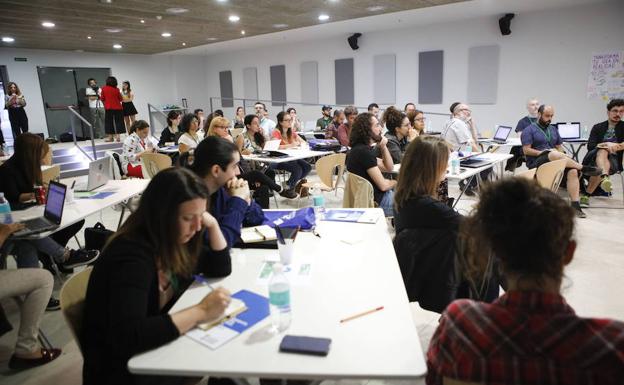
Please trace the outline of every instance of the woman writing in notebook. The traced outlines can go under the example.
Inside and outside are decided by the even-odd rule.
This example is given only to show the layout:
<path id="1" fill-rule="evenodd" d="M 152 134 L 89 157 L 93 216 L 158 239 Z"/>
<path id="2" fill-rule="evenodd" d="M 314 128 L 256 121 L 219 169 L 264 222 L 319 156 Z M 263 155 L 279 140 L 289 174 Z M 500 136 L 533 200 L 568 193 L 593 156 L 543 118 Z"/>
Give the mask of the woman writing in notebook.
<path id="1" fill-rule="evenodd" d="M 192 281 L 192 273 L 200 273 L 210 276 L 205 259 L 229 257 L 226 242 L 215 218 L 206 211 L 209 195 L 206 184 L 186 168 L 170 168 L 157 173 L 144 192 L 137 209 L 105 246 L 101 263 L 96 264 L 91 274 L 86 295 L 81 343 L 84 358 L 83 379 L 84 384 L 129 384 L 146 383 L 171 384 L 184 383 L 184 379 L 169 377 L 159 379 L 130 375 L 126 364 L 133 355 L 169 343 L 201 323 L 216 319 L 222 315 L 230 301 L 229 292 L 222 288 L 215 289 L 196 305 L 171 314 L 167 311 Z M 204 253 L 200 259 L 200 250 Z"/>

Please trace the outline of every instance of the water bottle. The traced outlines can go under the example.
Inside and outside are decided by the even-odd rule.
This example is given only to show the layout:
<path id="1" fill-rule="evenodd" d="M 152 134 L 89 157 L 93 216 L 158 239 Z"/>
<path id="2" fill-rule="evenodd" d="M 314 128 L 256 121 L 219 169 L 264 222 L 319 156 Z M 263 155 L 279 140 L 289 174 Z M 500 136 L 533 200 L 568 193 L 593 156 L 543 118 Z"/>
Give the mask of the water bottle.
<path id="1" fill-rule="evenodd" d="M 291 320 L 290 289 L 289 283 L 283 272 L 283 266 L 280 262 L 273 265 L 273 274 L 269 282 L 269 302 L 272 326 L 274 332 L 281 332 L 285 330 L 290 326 Z"/>
<path id="2" fill-rule="evenodd" d="M 325 216 L 325 201 L 323 193 L 322 195 L 322 190 L 319 184 L 315 184 L 313 188 L 312 197 L 315 216 L 316 225 L 318 225 L 319 221 L 323 220 Z"/>
<path id="3" fill-rule="evenodd" d="M 466 144 L 465 148 L 463 154 L 464 152 L 464 156 L 469 156 L 471 154 L 472 150 L 472 145 L 470 144 Z"/>
<path id="4" fill-rule="evenodd" d="M 11 207 L 8 201 L 5 197 L 3 192 L 0 192 L 0 223 L 8 224 L 12 223 Z"/>
<path id="5" fill-rule="evenodd" d="M 589 138 L 588 127 L 587 125 L 584 125 L 583 128 L 582 138 L 584 139 L 588 139 Z"/>
<path id="6" fill-rule="evenodd" d="M 451 162 L 450 160 L 451 166 L 451 174 L 456 175 L 460 174 L 460 162 L 459 157 L 457 152 L 452 152 L 451 155 Z"/>

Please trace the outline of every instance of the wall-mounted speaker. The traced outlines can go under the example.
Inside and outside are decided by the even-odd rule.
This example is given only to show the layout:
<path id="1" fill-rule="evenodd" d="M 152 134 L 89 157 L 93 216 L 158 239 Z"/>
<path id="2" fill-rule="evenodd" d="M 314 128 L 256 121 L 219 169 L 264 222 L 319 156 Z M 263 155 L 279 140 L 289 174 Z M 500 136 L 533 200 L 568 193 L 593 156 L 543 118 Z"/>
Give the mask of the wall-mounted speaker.
<path id="1" fill-rule="evenodd" d="M 362 36 L 362 34 L 360 33 L 355 33 L 348 38 L 348 43 L 352 50 L 355 50 L 359 49 L 358 42 L 358 38 Z"/>
<path id="2" fill-rule="evenodd" d="M 500 31 L 503 36 L 511 34 L 510 25 L 512 19 L 514 18 L 515 14 L 513 13 L 507 13 L 507 14 L 499 19 L 499 25 Z"/>

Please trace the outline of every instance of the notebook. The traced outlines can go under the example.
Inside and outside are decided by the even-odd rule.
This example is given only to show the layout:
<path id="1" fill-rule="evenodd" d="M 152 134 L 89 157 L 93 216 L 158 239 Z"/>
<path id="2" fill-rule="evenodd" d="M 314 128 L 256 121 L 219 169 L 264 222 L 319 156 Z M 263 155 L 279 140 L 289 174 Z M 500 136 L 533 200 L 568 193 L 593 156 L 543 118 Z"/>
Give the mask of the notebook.
<path id="1" fill-rule="evenodd" d="M 376 223 L 379 218 L 379 213 L 375 212 L 369 212 L 362 210 L 351 210 L 331 209 L 326 211 L 324 219 L 326 221 L 353 222 L 351 223 L 367 223 L 372 224 Z"/>
<path id="2" fill-rule="evenodd" d="M 247 310 L 247 306 L 241 299 L 235 298 L 231 298 L 231 301 L 221 317 L 216 320 L 209 322 L 199 324 L 198 327 L 204 330 L 208 330 L 215 326 L 227 321 L 235 317 L 239 314 Z"/>
<path id="3" fill-rule="evenodd" d="M 240 239 L 245 243 L 249 243 L 269 241 L 277 239 L 275 230 L 267 225 L 261 225 L 259 226 L 249 227 L 241 229 L 241 234 Z"/>

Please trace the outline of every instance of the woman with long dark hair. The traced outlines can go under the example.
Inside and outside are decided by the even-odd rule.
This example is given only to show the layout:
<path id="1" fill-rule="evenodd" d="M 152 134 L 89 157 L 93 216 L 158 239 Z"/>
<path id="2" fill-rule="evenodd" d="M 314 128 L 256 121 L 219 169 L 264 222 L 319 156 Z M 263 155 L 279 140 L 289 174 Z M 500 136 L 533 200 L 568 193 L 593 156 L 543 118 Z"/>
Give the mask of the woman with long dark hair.
<path id="1" fill-rule="evenodd" d="M 311 170 L 311 164 L 302 159 L 279 163 L 273 168 L 290 172 L 290 177 L 287 182 L 289 188 L 303 196 L 307 196 L 307 189 L 300 188 L 302 184 L 308 182 L 305 178 Z M 299 148 L 303 143 L 300 137 L 293 129 L 291 124 L 292 120 L 291 115 L 282 110 L 277 115 L 277 123 L 272 135 L 274 139 L 281 139 L 280 149 Z"/>
<path id="2" fill-rule="evenodd" d="M 236 114 L 233 120 L 233 128 L 243 128 L 245 127 L 244 120 L 245 115 L 244 114 L 244 109 L 242 106 L 238 106 L 236 110 Z"/>
<path id="3" fill-rule="evenodd" d="M 215 218 L 206 211 L 209 200 L 209 192 L 205 183 L 190 171 L 183 168 L 170 168 L 157 173 L 142 195 L 138 208 L 108 242 L 103 251 L 103 258 L 95 265 L 90 277 L 86 295 L 81 341 L 84 360 L 83 379 L 84 384 L 133 384 L 142 383 L 179 384 L 189 380 L 173 377 L 152 378 L 131 375 L 126 365 L 133 355 L 167 344 L 201 323 L 216 319 L 224 312 L 230 301 L 229 292 L 222 288 L 215 289 L 196 305 L 171 314 L 167 311 L 193 280 L 191 275 L 200 273 L 210 276 L 212 272 L 202 268 L 205 259 L 218 258 L 224 254 L 229 259 L 227 244 Z M 199 259 L 200 252 L 206 253 Z"/>
<path id="4" fill-rule="evenodd" d="M 116 78 L 110 75 L 106 80 L 106 85 L 101 90 L 101 94 L 100 98 L 104 104 L 105 110 L 105 129 L 106 137 L 105 141 L 112 142 L 114 137 L 118 143 L 120 140 L 120 133 L 126 131 L 123 116 L 123 109 L 122 104 L 123 98 L 121 92 L 117 87 L 118 83 Z"/>
<path id="5" fill-rule="evenodd" d="M 122 81 L 122 104 L 124 120 L 126 130 L 128 133 L 131 126 L 135 121 L 136 117 L 138 113 L 135 107 L 133 102 L 134 94 L 131 88 L 129 81 Z"/>
<path id="6" fill-rule="evenodd" d="M 179 127 L 181 135 L 178 139 L 179 147 L 179 153 L 182 154 L 194 150 L 202 139 L 198 134 L 199 124 L 199 120 L 195 114 L 189 113 L 182 116 Z"/>
<path id="7" fill-rule="evenodd" d="M 7 91 L 5 97 L 5 107 L 8 111 L 14 140 L 22 133 L 28 132 L 28 118 L 25 111 L 26 102 L 24 96 L 15 82 L 8 82 Z"/>
<path id="8" fill-rule="evenodd" d="M 169 143 L 177 144 L 180 133 L 178 129 L 182 116 L 179 111 L 172 110 L 168 112 L 167 117 L 167 127 L 164 128 L 162 132 L 158 143 L 159 147 L 165 146 Z"/>

